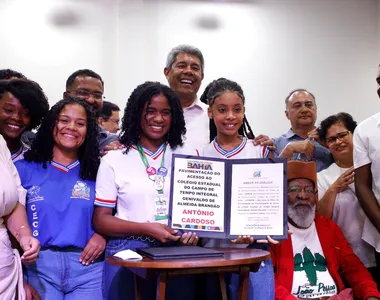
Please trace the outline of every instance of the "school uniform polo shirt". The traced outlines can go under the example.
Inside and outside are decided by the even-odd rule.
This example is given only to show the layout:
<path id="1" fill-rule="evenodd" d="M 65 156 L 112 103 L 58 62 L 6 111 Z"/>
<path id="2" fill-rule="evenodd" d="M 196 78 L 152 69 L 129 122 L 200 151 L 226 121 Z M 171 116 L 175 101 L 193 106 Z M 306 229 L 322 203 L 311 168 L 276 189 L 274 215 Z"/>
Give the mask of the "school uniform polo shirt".
<path id="1" fill-rule="evenodd" d="M 116 208 L 116 212 L 115 216 L 121 219 L 136 222 L 155 222 L 155 201 L 158 196 L 158 192 L 154 187 L 154 182 L 149 178 L 144 164 L 136 147 L 134 145 L 125 155 L 125 150 L 111 151 L 102 158 L 96 181 L 96 196 L 95 205 L 101 207 Z M 172 153 L 183 154 L 196 155 L 195 150 L 187 147 L 177 148 L 174 152 L 168 144 L 165 152 L 162 144 L 154 153 L 146 149 L 143 149 L 150 167 L 154 167 L 157 171 L 164 156 L 164 166 L 168 169 L 168 173 L 165 177 L 163 192 L 164 197 L 168 200 L 166 204 L 168 209 L 170 190 Z"/>
<path id="2" fill-rule="evenodd" d="M 14 163 L 19 160 L 22 160 L 24 157 L 24 153 L 29 150 L 29 147 L 23 144 L 22 144 L 20 148 L 14 153 L 11 156 L 11 158 L 13 162 Z"/>
<path id="3" fill-rule="evenodd" d="M 41 247 L 57 247 L 61 248 L 68 247 L 84 248 L 94 232 L 92 225 L 92 219 L 94 207 L 95 187 L 95 182 L 90 180 L 83 180 L 80 176 L 80 164 L 78 160 L 67 166 L 64 166 L 53 161 L 47 164 L 47 169 L 43 168 L 42 163 L 28 162 L 24 160 L 20 160 L 15 164 L 19 173 L 22 185 L 27 191 L 26 206 L 28 219 L 33 235 L 40 241 Z"/>
<path id="4" fill-rule="evenodd" d="M 199 156 L 210 157 L 222 158 L 229 159 L 244 159 L 267 158 L 270 151 L 268 147 L 259 145 L 255 146 L 252 140 L 243 137 L 242 142 L 237 146 L 233 149 L 229 151 L 224 150 L 217 142 L 216 139 L 201 149 L 197 151 Z M 208 238 L 204 238 L 202 241 L 202 245 L 206 247 L 218 247 L 241 248 L 247 248 L 248 246 L 247 244 L 234 244 L 229 240 L 216 239 Z M 263 248 L 267 251 L 269 248 L 268 244 L 259 244 L 255 243 L 249 246 L 250 248 Z"/>

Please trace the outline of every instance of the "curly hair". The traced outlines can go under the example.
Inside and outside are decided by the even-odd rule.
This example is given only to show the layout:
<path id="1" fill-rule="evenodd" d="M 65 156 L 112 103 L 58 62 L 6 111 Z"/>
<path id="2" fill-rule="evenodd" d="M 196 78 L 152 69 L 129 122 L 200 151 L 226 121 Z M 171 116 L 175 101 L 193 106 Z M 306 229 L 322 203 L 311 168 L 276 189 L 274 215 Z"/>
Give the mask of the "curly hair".
<path id="1" fill-rule="evenodd" d="M 173 150 L 183 145 L 183 140 L 182 138 L 186 133 L 185 123 L 183 113 L 178 96 L 167 86 L 157 82 L 150 82 L 149 81 L 137 86 L 130 96 L 124 111 L 120 136 L 120 142 L 126 146 L 126 150 L 125 153 L 127 153 L 132 145 L 139 143 L 141 128 L 141 117 L 144 112 L 144 107 L 146 103 L 150 104 L 152 97 L 161 94 L 165 96 L 168 100 L 169 105 L 171 108 L 171 114 L 172 120 L 169 131 L 166 137 L 166 139 L 170 146 Z"/>
<path id="2" fill-rule="evenodd" d="M 0 80 L 8 80 L 14 78 L 22 79 L 26 79 L 26 77 L 21 73 L 11 69 L 1 69 L 0 72 Z"/>
<path id="3" fill-rule="evenodd" d="M 340 123 L 344 125 L 352 134 L 357 126 L 357 122 L 353 120 L 353 117 L 349 114 L 344 112 L 340 112 L 340 113 L 333 115 L 332 115 L 321 121 L 320 125 L 318 129 L 319 138 L 324 142 L 326 142 L 326 137 L 328 129 L 332 126 L 338 123 Z"/>
<path id="4" fill-rule="evenodd" d="M 200 101 L 207 104 L 211 107 L 214 103 L 215 99 L 219 97 L 226 92 L 233 92 L 237 94 L 242 100 L 243 104 L 245 104 L 245 97 L 242 89 L 240 85 L 233 81 L 229 80 L 225 78 L 219 78 L 219 79 L 212 81 L 205 89 L 203 93 L 200 98 Z M 250 125 L 245 115 L 244 114 L 243 122 L 242 126 L 238 130 L 239 135 L 246 137 L 250 139 L 254 139 L 255 137 L 252 130 Z M 209 130 L 210 142 L 214 140 L 217 135 L 217 129 L 214 120 L 210 118 L 209 126 Z"/>
<path id="5" fill-rule="evenodd" d="M 35 82 L 30 80 L 24 79 L 16 79 L 12 80 L 0 80 L 0 99 L 3 94 L 8 92 L 18 99 L 23 107 L 27 109 L 29 113 L 30 117 L 30 124 L 28 128 L 30 130 L 38 127 L 45 116 L 49 110 L 49 105 L 48 100 L 41 87 Z"/>
<path id="6" fill-rule="evenodd" d="M 100 162 L 98 142 L 98 126 L 94 110 L 83 100 L 71 97 L 68 97 L 56 103 L 50 110 L 44 119 L 37 133 L 30 150 L 25 153 L 24 157 L 26 161 L 43 163 L 43 167 L 47 168 L 47 162 L 51 162 L 53 159 L 53 150 L 55 143 L 53 133 L 58 121 L 59 115 L 65 106 L 72 104 L 81 105 L 85 110 L 87 118 L 87 130 L 85 139 L 83 145 L 79 148 L 78 155 L 78 159 L 80 162 L 80 175 L 82 179 L 95 180 Z"/>

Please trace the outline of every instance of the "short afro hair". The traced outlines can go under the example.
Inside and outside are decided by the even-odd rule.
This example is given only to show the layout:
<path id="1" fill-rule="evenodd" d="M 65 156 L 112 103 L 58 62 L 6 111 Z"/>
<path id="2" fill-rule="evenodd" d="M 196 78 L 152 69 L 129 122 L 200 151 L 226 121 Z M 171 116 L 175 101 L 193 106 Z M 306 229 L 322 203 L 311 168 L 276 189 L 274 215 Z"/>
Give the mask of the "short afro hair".
<path id="1" fill-rule="evenodd" d="M 89 69 L 80 69 L 71 74 L 68 78 L 66 82 L 66 91 L 69 91 L 71 88 L 75 80 L 78 76 L 86 76 L 98 79 L 101 81 L 102 86 L 104 86 L 104 83 L 100 75 L 93 71 Z"/>

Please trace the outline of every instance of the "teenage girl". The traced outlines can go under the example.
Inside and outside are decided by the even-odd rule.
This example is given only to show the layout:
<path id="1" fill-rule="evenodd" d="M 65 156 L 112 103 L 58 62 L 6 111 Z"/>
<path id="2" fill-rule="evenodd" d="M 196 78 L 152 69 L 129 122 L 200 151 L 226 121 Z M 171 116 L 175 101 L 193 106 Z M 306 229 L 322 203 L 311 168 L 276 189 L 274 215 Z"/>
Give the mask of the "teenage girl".
<path id="1" fill-rule="evenodd" d="M 170 189 L 171 167 L 172 153 L 178 153 L 195 155 L 195 150 L 184 149 L 182 137 L 186 132 L 183 114 L 178 97 L 170 88 L 157 82 L 146 82 L 137 87 L 132 93 L 125 108 L 121 131 L 120 142 L 126 146 L 125 150 L 112 151 L 102 158 L 96 181 L 96 194 L 94 224 L 97 231 L 109 237 L 106 249 L 106 257 L 127 249 L 135 251 L 139 248 L 178 244 L 197 245 L 198 237 L 193 233 L 187 233 L 180 236 L 173 230 L 167 226 L 168 218 L 168 204 Z M 103 279 L 104 298 L 112 300 L 125 299 L 135 299 L 133 275 L 127 269 L 106 264 Z M 181 278 L 174 278 L 169 281 L 167 292 L 167 299 L 192 299 L 193 288 L 189 287 L 191 281 L 189 277 L 185 283 L 177 283 Z M 155 282 L 143 281 L 143 299 L 155 299 Z"/>
<path id="2" fill-rule="evenodd" d="M 245 97 L 242 89 L 236 82 L 223 78 L 221 78 L 209 83 L 200 99 L 206 99 L 209 106 L 208 111 L 208 115 L 210 119 L 210 143 L 198 151 L 200 156 L 230 159 L 245 159 L 274 157 L 267 146 L 255 145 L 253 132 L 245 116 Z M 270 299 L 274 299 L 274 274 L 271 259 L 262 263 L 258 272 L 254 273 L 250 273 L 249 294 L 248 299 L 253 300 Z M 269 251 L 269 245 L 264 243 L 258 243 L 248 236 L 244 236 L 232 241 L 226 240 L 207 239 L 202 240 L 202 244 L 207 247 L 240 247 L 259 248 Z M 236 299 L 237 295 L 238 280 L 238 276 L 232 274 L 230 286 L 229 290 L 231 299 Z M 271 242 L 277 243 L 277 242 L 269 238 Z"/>

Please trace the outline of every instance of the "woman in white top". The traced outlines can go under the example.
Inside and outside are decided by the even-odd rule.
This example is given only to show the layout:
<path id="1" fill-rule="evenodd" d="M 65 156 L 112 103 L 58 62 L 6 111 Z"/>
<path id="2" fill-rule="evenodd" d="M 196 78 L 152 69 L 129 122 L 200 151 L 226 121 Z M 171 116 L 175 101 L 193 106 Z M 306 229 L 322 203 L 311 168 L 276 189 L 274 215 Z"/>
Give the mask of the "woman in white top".
<path id="1" fill-rule="evenodd" d="M 25 207 L 24 208 L 26 191 L 22 188 L 18 173 L 12 162 L 10 153 L 1 134 L 0 137 L 0 230 L 0 299 L 5 300 L 12 300 L 16 299 L 21 300 L 25 300 L 25 292 L 23 286 L 23 280 L 21 262 L 32 264 L 37 258 L 40 246 L 38 240 L 33 237 L 28 222 Z M 9 235 L 7 229 L 15 237 L 24 252 L 20 259 L 18 251 L 12 248 Z"/>
<path id="2" fill-rule="evenodd" d="M 193 233 L 186 233 L 181 236 L 176 235 L 176 231 L 167 226 L 172 154 L 177 153 L 196 155 L 195 150 L 184 150 L 182 137 L 186 132 L 184 119 L 179 99 L 170 88 L 157 82 L 146 82 L 135 89 L 128 100 L 122 123 L 120 142 L 126 146 L 125 150 L 112 151 L 102 158 L 96 181 L 96 194 L 94 218 L 94 225 L 97 231 L 109 237 L 106 249 L 106 256 L 112 255 L 122 250 L 151 247 L 168 244 L 197 244 L 199 238 Z M 104 297 L 111 300 L 126 299 L 134 299 L 133 275 L 127 269 L 105 264 L 103 280 Z M 167 290 L 167 299 L 192 299 L 192 293 L 194 289 L 185 284 L 176 284 L 178 278 L 172 278 Z M 155 299 L 155 283 L 143 281 L 143 299 Z"/>
<path id="3" fill-rule="evenodd" d="M 346 113 L 339 113 L 328 117 L 322 121 L 318 130 L 321 141 L 324 142 L 331 152 L 335 162 L 328 168 L 318 173 L 318 195 L 319 199 L 317 211 L 318 215 L 328 216 L 339 225 L 354 252 L 374 276 L 376 272 L 375 251 L 371 246 L 362 239 L 363 227 L 365 215 L 355 194 L 353 159 L 353 133 L 357 125 L 350 114 Z"/>

